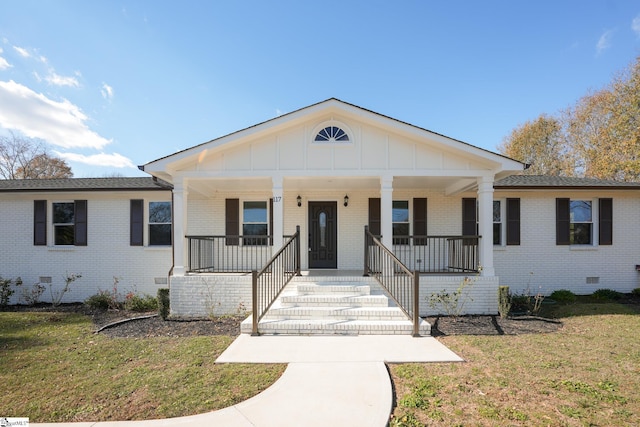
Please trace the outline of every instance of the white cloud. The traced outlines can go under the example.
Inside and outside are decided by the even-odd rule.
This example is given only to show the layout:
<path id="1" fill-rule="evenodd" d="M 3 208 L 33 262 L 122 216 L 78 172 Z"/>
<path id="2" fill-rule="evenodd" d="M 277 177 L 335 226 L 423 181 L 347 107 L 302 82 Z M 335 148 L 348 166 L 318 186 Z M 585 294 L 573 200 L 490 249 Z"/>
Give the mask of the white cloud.
<path id="1" fill-rule="evenodd" d="M 635 17 L 632 21 L 631 29 L 640 37 L 640 13 L 639 15 Z"/>
<path id="2" fill-rule="evenodd" d="M 56 152 L 54 153 L 66 160 L 94 166 L 100 166 L 122 168 L 137 168 L 130 159 L 117 153 L 109 154 L 103 153 L 92 155 L 86 155 L 75 153 Z"/>
<path id="3" fill-rule="evenodd" d="M 25 58 L 27 58 L 31 57 L 31 55 L 27 50 L 27 49 L 16 46 L 13 46 L 14 50 L 21 56 Z"/>
<path id="4" fill-rule="evenodd" d="M 61 76 L 51 70 L 49 75 L 44 78 L 48 83 L 56 86 L 60 86 L 79 87 L 80 85 L 78 81 L 75 77 L 69 77 Z"/>
<path id="5" fill-rule="evenodd" d="M 44 95 L 11 80 L 7 82 L 0 80 L 0 126 L 9 129 L 15 129 L 29 137 L 42 139 L 54 145 L 66 148 L 78 147 L 100 149 L 112 142 L 91 130 L 86 125 L 88 118 L 78 107 L 67 100 L 57 101 L 48 98 Z"/>
<path id="6" fill-rule="evenodd" d="M 606 30 L 601 36 L 598 41 L 596 45 L 596 53 L 599 54 L 608 49 L 611 47 L 614 30 Z"/>
<path id="7" fill-rule="evenodd" d="M 3 70 L 12 67 L 12 66 L 6 59 L 1 56 L 0 57 L 0 70 Z M 3 52 L 3 50 L 4 49 L 0 48 L 0 54 L 4 53 Z"/>
<path id="8" fill-rule="evenodd" d="M 112 99 L 114 95 L 113 88 L 109 85 L 105 83 L 104 82 L 101 89 L 101 93 L 104 99 L 110 100 Z"/>

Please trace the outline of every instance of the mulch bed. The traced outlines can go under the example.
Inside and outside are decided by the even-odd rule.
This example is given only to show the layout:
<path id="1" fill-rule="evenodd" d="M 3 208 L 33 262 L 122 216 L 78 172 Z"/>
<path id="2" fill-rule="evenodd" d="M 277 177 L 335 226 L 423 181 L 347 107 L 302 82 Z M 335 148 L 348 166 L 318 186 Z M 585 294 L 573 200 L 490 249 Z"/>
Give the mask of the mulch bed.
<path id="1" fill-rule="evenodd" d="M 107 310 L 93 309 L 83 304 L 63 304 L 55 308 L 48 304 L 42 304 L 36 307 L 24 306 L 9 306 L 2 309 L 13 311 L 42 311 L 75 312 L 90 316 L 95 326 L 95 330 L 110 337 L 136 338 L 155 337 L 179 337 L 219 335 L 236 336 L 240 335 L 240 324 L 244 318 L 240 316 L 227 316 L 214 319 L 194 320 L 162 320 L 159 316 L 147 317 L 155 313 L 142 313 L 123 310 Z M 522 316 L 503 319 L 498 316 L 461 316 L 457 318 L 443 316 L 424 318 L 432 325 L 431 332 L 432 336 L 462 335 L 513 335 L 539 333 L 553 333 L 563 326 L 560 321 L 532 316 Z M 132 318 L 148 317 L 122 322 Z"/>
<path id="2" fill-rule="evenodd" d="M 424 319 L 431 324 L 431 336 L 463 335 L 513 335 L 543 333 L 551 333 L 556 331 L 562 327 L 561 321 L 532 316 L 521 316 L 508 318 L 504 319 L 498 316 L 461 316 L 457 318 L 445 316 L 429 317 Z"/>

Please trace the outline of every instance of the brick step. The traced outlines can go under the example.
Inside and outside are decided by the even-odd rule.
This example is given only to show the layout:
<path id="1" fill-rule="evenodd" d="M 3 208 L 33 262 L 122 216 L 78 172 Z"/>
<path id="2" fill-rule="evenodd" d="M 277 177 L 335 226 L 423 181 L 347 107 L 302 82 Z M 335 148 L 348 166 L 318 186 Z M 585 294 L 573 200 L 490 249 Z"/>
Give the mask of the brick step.
<path id="1" fill-rule="evenodd" d="M 407 320 L 406 315 L 397 307 L 372 307 L 287 307 L 271 308 L 263 318 L 263 320 L 271 320 L 278 319 L 282 320 L 301 319 L 321 319 L 344 320 Z"/>
<path id="2" fill-rule="evenodd" d="M 285 307 L 297 306 L 312 307 L 363 307 L 367 306 L 378 307 L 389 307 L 389 301 L 387 297 L 383 295 L 368 295 L 346 294 L 322 294 L 300 295 L 285 295 L 280 297 L 280 306 Z"/>
<path id="3" fill-rule="evenodd" d="M 400 334 L 404 335 L 411 334 L 413 327 L 412 323 L 407 320 L 400 320 L 396 321 L 386 320 L 346 320 L 346 321 L 323 319 L 291 320 L 276 320 L 266 321 L 263 319 L 260 323 L 259 328 L 260 334 L 277 335 L 394 335 Z M 251 333 L 251 316 L 241 323 L 241 333 Z M 430 335 L 430 324 L 422 320 L 420 326 L 420 335 Z"/>
<path id="4" fill-rule="evenodd" d="M 308 282 L 310 283 L 297 283 L 297 291 L 299 295 L 322 294 L 327 294 L 331 293 L 342 294 L 344 293 L 360 295 L 371 295 L 371 287 L 368 285 L 346 283 L 344 282 L 330 282 L 314 283 Z"/>

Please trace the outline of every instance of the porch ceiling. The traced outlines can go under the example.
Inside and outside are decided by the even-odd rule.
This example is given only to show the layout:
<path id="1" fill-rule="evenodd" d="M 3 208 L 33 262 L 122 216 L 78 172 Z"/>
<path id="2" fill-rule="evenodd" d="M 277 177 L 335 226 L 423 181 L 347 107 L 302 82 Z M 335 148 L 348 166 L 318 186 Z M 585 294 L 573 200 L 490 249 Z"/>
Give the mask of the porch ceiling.
<path id="1" fill-rule="evenodd" d="M 291 177 L 285 178 L 283 183 L 284 191 L 327 190 L 345 190 L 380 189 L 380 177 L 353 177 L 326 176 L 322 177 Z M 220 191 L 224 192 L 233 191 L 271 191 L 273 185 L 271 177 L 252 178 L 196 179 L 189 181 L 189 191 L 204 195 L 210 195 Z M 394 177 L 393 184 L 393 189 L 422 189 L 445 190 L 457 187 L 466 189 L 475 188 L 474 180 L 458 177 Z"/>

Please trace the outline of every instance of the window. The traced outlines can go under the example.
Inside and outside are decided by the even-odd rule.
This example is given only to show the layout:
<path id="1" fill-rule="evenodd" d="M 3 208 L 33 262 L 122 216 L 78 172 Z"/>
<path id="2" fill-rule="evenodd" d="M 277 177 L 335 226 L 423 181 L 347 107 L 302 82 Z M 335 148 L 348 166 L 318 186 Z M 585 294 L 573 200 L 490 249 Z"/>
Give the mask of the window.
<path id="1" fill-rule="evenodd" d="M 149 246 L 166 246 L 172 244 L 172 221 L 171 202 L 149 202 Z"/>
<path id="2" fill-rule="evenodd" d="M 502 224 L 501 203 L 499 200 L 494 200 L 493 203 L 493 245 L 502 245 Z"/>
<path id="3" fill-rule="evenodd" d="M 314 140 L 316 142 L 349 142 L 349 137 L 345 131 L 339 127 L 335 126 L 327 126 L 318 132 Z"/>
<path id="4" fill-rule="evenodd" d="M 570 200 L 570 232 L 569 236 L 570 244 L 579 245 L 588 245 L 592 244 L 592 202 L 584 200 Z"/>
<path id="5" fill-rule="evenodd" d="M 75 208 L 73 202 L 68 202 L 64 203 L 53 203 L 53 217 L 54 239 L 54 245 L 73 245 L 75 240 Z"/>
<path id="6" fill-rule="evenodd" d="M 605 198 L 590 200 L 584 200 L 564 198 L 557 198 L 556 203 L 556 245 L 613 245 L 613 199 Z"/>
<path id="7" fill-rule="evenodd" d="M 54 245 L 65 246 L 87 246 L 87 200 L 77 200 L 73 202 L 56 202 L 52 203 L 52 218 Z"/>
<path id="8" fill-rule="evenodd" d="M 406 245 L 409 243 L 410 228 L 409 221 L 409 201 L 393 201 L 392 208 L 393 243 L 393 244 Z"/>
<path id="9" fill-rule="evenodd" d="M 243 222 L 242 226 L 243 242 L 244 245 L 268 245 L 268 220 L 267 201 L 245 201 L 243 204 Z"/>

